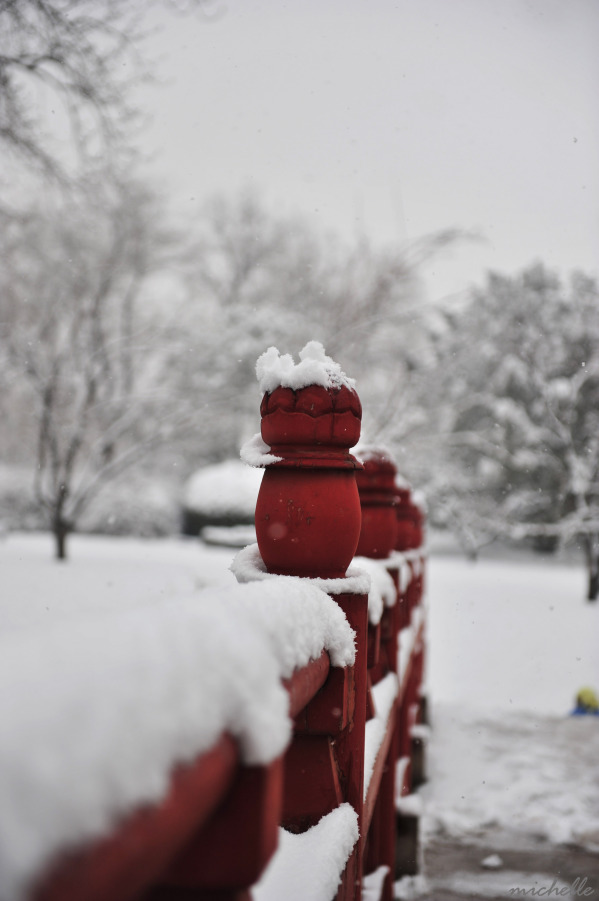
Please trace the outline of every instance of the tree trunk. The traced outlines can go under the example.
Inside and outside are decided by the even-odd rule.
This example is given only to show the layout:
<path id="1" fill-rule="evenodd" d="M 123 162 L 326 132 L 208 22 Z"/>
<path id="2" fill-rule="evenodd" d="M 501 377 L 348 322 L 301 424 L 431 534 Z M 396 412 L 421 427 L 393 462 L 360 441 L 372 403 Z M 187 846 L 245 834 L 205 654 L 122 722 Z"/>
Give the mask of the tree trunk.
<path id="1" fill-rule="evenodd" d="M 585 546 L 587 561 L 589 581 L 588 582 L 588 592 L 587 597 L 588 601 L 596 601 L 599 596 L 599 535 L 589 535 L 585 537 Z"/>
<path id="2" fill-rule="evenodd" d="M 68 525 L 63 521 L 54 522 L 53 528 L 53 532 L 55 540 L 55 559 L 63 561 L 67 559 L 66 548 L 66 541 L 69 531 Z"/>

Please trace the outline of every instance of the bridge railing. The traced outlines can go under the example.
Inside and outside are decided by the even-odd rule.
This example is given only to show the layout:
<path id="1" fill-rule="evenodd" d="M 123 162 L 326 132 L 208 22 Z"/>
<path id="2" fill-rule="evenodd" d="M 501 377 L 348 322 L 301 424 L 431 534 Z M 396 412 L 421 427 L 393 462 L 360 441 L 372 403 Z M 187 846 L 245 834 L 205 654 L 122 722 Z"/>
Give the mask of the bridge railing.
<path id="1" fill-rule="evenodd" d="M 28 895 L 34 901 L 114 901 L 207 898 L 239 899 L 252 897 L 252 886 L 259 882 L 254 898 L 274 901 L 278 895 L 269 886 L 267 864 L 272 860 L 284 874 L 286 863 L 275 850 L 283 828 L 294 837 L 304 835 L 330 814 L 343 808 L 343 828 L 329 840 L 342 846 L 335 870 L 328 878 L 340 881 L 337 899 L 358 898 L 361 879 L 379 880 L 382 898 L 389 898 L 396 865 L 396 795 L 409 793 L 411 782 L 411 727 L 419 718 L 425 620 L 413 573 L 423 561 L 419 550 L 380 561 L 357 558 L 353 566 L 371 574 L 372 586 L 368 591 L 368 578 L 358 574 L 320 588 L 346 589 L 326 598 L 340 608 L 355 634 L 355 661 L 349 666 L 332 666 L 329 651 L 315 649 L 313 658 L 282 679 L 293 730 L 283 752 L 262 765 L 247 765 L 238 737 L 226 731 L 191 763 L 174 767 L 160 802 L 146 804 L 117 819 L 105 837 L 81 843 L 69 843 L 46 862 Z M 252 592 L 277 593 L 279 605 L 289 605 L 294 581 L 274 576 L 270 585 L 260 580 Z M 375 585 L 375 567 L 388 577 L 384 592 Z M 329 636 L 331 645 L 345 637 L 339 632 Z M 304 865 L 307 871 L 315 862 L 308 857 Z M 224 609 L 223 617 L 236 614 Z M 79 791 L 76 782 L 68 790 Z M 287 897 L 294 897 L 291 884 Z"/>
<path id="2" fill-rule="evenodd" d="M 359 431 L 359 403 L 352 388 L 312 386 L 275 390 L 264 396 L 262 433 L 271 450 L 256 453 L 266 470 L 256 512 L 258 544 L 239 553 L 233 568 L 240 585 L 209 605 L 211 612 L 198 654 L 214 654 L 197 687 L 201 696 L 217 691 L 216 682 L 237 675 L 223 701 L 208 708 L 208 719 L 225 705 L 224 726 L 194 755 L 186 747 L 186 762 L 178 761 L 175 745 L 162 792 L 152 802 L 132 803 L 95 836 L 62 842 L 27 872 L 15 872 L 15 895 L 33 901 L 272 901 L 282 899 L 359 901 L 366 886 L 370 896 L 391 901 L 395 875 L 414 871 L 417 861 L 412 824 L 399 803 L 422 777 L 421 761 L 413 765 L 414 727 L 423 717 L 422 688 L 425 650 L 424 567 L 421 515 L 405 485 L 398 489 L 389 455 L 369 449 L 360 461 L 347 454 Z M 244 630 L 258 635 L 248 654 L 244 649 Z M 192 609 L 184 608 L 191 628 L 198 628 Z M 181 672 L 192 671 L 192 662 L 184 660 Z M 244 683 L 256 679 L 252 695 Z M 356 468 L 364 474 L 356 485 Z"/>

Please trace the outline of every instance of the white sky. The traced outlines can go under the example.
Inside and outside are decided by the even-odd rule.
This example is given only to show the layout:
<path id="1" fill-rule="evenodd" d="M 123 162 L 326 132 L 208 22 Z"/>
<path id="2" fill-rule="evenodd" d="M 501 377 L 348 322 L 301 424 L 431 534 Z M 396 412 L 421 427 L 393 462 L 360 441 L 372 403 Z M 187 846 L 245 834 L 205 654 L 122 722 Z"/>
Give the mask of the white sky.
<path id="1" fill-rule="evenodd" d="M 307 213 L 323 227 L 348 235 L 365 232 L 378 243 L 401 242 L 451 225 L 482 231 L 487 243 L 462 247 L 439 259 L 428 273 L 429 286 L 437 297 L 480 279 L 485 268 L 512 271 L 538 258 L 564 271 L 576 265 L 598 273 L 599 233 L 599 0 L 294 0 L 211 0 L 183 15 L 175 9 L 194 5 L 183 0 L 158 0 L 151 18 L 164 29 L 147 50 L 163 54 L 156 73 L 166 83 L 142 95 L 155 120 L 146 133 L 145 147 L 156 154 L 153 166 L 179 205 L 199 204 L 207 195 L 253 186 L 273 210 Z"/>

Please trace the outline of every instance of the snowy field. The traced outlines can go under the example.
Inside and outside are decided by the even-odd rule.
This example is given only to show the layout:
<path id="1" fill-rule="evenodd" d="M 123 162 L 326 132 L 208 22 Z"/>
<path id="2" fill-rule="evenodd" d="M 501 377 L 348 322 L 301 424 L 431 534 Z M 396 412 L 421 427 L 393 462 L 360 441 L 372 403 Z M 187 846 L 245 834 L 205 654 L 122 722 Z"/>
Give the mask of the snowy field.
<path id="1" fill-rule="evenodd" d="M 562 565 L 541 556 L 504 560 L 482 560 L 473 564 L 460 557 L 437 557 L 433 554 L 430 567 L 429 588 L 431 650 L 429 676 L 434 702 L 458 704 L 488 713 L 518 711 L 561 716 L 572 709 L 577 690 L 586 683 L 599 689 L 599 605 L 585 602 L 585 572 L 582 566 Z"/>
<path id="2" fill-rule="evenodd" d="M 218 548 L 200 548 L 196 541 L 180 539 L 151 540 L 75 535 L 69 539 L 68 551 L 70 559 L 63 565 L 53 560 L 53 546 L 50 536 L 43 534 L 12 534 L 0 541 L 1 598 L 0 603 L 0 634 L 9 629 L 21 629 L 51 624 L 68 617 L 81 617 L 101 611 L 132 607 L 178 596 L 212 585 L 235 584 L 236 580 L 228 570 L 234 551 Z"/>
<path id="3" fill-rule="evenodd" d="M 423 790 L 425 835 L 488 840 L 490 833 L 500 846 L 502 831 L 513 841 L 514 830 L 525 841 L 571 842 L 599 852 L 599 718 L 568 718 L 577 690 L 585 684 L 599 689 L 599 605 L 584 601 L 585 577 L 583 569 L 535 557 L 512 560 L 483 560 L 473 564 L 455 555 L 432 556 L 429 569 L 429 653 L 428 684 L 433 720 L 429 762 L 430 781 Z M 236 584 L 228 568 L 235 550 L 203 546 L 192 540 L 142 540 L 72 536 L 68 564 L 54 563 L 49 535 L 13 534 L 0 541 L 0 638 L 9 644 L 11 634 L 34 632 L 65 620 L 94 620 L 101 610 L 132 609 L 190 594 L 200 588 Z"/>

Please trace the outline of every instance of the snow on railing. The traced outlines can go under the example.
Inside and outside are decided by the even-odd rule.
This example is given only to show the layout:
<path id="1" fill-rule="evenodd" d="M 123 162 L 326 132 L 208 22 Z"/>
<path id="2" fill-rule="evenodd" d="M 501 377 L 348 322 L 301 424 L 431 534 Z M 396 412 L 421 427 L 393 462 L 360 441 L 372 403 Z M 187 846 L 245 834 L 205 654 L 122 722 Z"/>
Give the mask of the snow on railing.
<path id="1" fill-rule="evenodd" d="M 0 721 L 11 722 L 11 734 L 0 752 L 0 795 L 10 801 L 0 811 L 0 897 L 5 901 L 176 901 L 180 898 L 269 901 L 357 901 L 363 896 L 391 901 L 393 876 L 411 872 L 417 852 L 409 847 L 406 859 L 395 860 L 396 838 L 414 806 L 406 802 L 412 783 L 411 754 L 420 719 L 424 648 L 422 518 L 403 483 L 396 484 L 390 454 L 369 447 L 362 462 L 348 452 L 359 438 L 361 409 L 352 381 L 312 341 L 298 366 L 272 349 L 260 360 L 259 375 L 266 392 L 261 409 L 264 452 L 249 457 L 266 468 L 256 510 L 258 544 L 239 553 L 233 567 L 240 585 L 104 617 L 17 640 L 0 664 Z"/>

